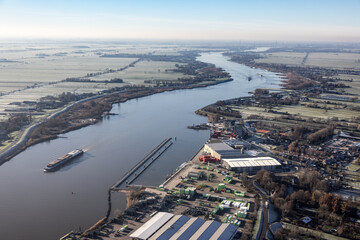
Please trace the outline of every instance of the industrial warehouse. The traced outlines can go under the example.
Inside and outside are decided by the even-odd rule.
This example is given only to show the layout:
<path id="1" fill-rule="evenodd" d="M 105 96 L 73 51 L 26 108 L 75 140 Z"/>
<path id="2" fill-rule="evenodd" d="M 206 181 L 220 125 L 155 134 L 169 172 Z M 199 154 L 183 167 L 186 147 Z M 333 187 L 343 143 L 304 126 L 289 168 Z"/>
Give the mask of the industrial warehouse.
<path id="1" fill-rule="evenodd" d="M 176 215 L 165 212 L 159 212 L 131 235 L 129 236 L 136 239 L 147 240 L 145 239 L 154 240 L 158 239 L 165 240 L 188 239 L 193 240 L 197 239 L 202 240 L 214 240 L 216 239 L 229 240 L 233 239 L 237 232 L 237 226 L 229 223 L 222 223 L 212 220 L 206 221 L 200 218 L 195 217 L 191 218 L 184 215 Z"/>
<path id="2" fill-rule="evenodd" d="M 127 194 L 139 194 L 137 202 L 128 208 L 108 225 L 97 232 L 104 240 L 123 239 L 139 239 L 143 240 L 168 239 L 205 239 L 225 239 L 238 239 L 242 236 L 247 236 L 252 233 L 254 224 L 254 216 L 258 215 L 258 205 L 256 193 L 247 191 L 239 175 L 226 169 L 227 158 L 217 159 L 210 154 L 220 154 L 214 150 L 220 151 L 224 150 L 223 154 L 227 156 L 231 155 L 225 151 L 231 151 L 235 157 L 245 160 L 249 158 L 261 158 L 264 153 L 252 147 L 246 142 L 242 143 L 233 139 L 230 144 L 216 139 L 208 143 L 193 156 L 191 160 L 183 164 L 162 184 L 157 187 L 134 186 L 128 189 L 118 190 Z M 241 150 L 230 147 L 230 145 L 243 146 Z M 260 234 L 258 227 L 256 231 Z M 90 232 L 87 236 L 92 236 Z"/>
<path id="3" fill-rule="evenodd" d="M 231 147 L 227 144 L 221 141 L 206 143 L 204 147 L 204 152 L 209 154 L 213 157 L 220 160 L 223 166 L 232 171 L 239 172 L 255 172 L 261 169 L 265 169 L 271 171 L 280 170 L 282 166 L 280 162 L 274 158 L 267 156 L 262 153 L 257 154 L 256 151 L 250 150 L 245 150 L 245 146 L 241 146 L 240 149 L 235 149 Z"/>
<path id="4" fill-rule="evenodd" d="M 234 149 L 225 143 L 220 141 L 221 142 L 214 142 L 208 143 L 204 145 L 204 152 L 207 153 L 212 154 L 210 155 L 220 160 L 226 158 L 238 158 L 243 157 L 248 155 L 242 153 L 243 149 Z"/>
<path id="5" fill-rule="evenodd" d="M 224 166 L 229 170 L 237 172 L 255 172 L 259 170 L 264 169 L 271 171 L 275 171 L 276 170 L 281 169 L 281 163 L 275 159 L 271 157 L 257 157 L 253 158 L 249 158 L 227 159 L 223 159 L 222 161 Z"/>
<path id="6" fill-rule="evenodd" d="M 130 198 L 135 196 L 138 200 L 125 210 L 124 213 L 113 219 L 110 224 L 86 235 L 91 237 L 95 234 L 100 235 L 104 239 L 154 240 L 158 239 L 165 240 L 187 239 L 194 240 L 198 239 L 209 240 L 219 239 L 226 240 L 239 239 L 243 236 L 249 236 L 255 232 L 258 237 L 262 234 L 260 224 L 254 226 L 254 218 L 264 211 L 265 206 L 259 210 L 259 200 L 255 192 L 247 191 L 246 181 L 241 178 L 247 174 L 236 174 L 236 172 L 245 172 L 254 173 L 258 170 L 263 169 L 275 171 L 282 168 L 281 162 L 271 157 L 261 148 L 244 140 L 232 139 L 211 139 L 193 156 L 191 160 L 180 165 L 170 177 L 157 187 L 147 186 L 133 186 L 124 189 L 116 188 L 120 192 L 125 192 Z M 120 181 L 127 181 L 123 177 Z"/>

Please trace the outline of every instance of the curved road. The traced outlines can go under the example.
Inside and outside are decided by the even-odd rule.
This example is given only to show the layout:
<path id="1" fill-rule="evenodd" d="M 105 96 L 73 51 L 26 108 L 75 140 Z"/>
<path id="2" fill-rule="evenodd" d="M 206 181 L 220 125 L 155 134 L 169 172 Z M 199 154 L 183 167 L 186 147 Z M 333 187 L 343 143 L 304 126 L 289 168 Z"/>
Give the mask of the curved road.
<path id="1" fill-rule="evenodd" d="M 69 110 L 73 107 L 81 103 L 85 102 L 102 97 L 123 92 L 125 91 L 119 91 L 114 93 L 98 95 L 83 99 L 80 100 L 73 103 L 54 113 L 47 116 L 42 119 L 37 121 L 24 129 L 20 130 L 19 136 L 20 136 L 18 140 L 13 142 L 8 146 L 0 152 L 0 165 L 7 161 L 8 160 L 7 158 L 23 147 L 26 143 L 28 139 L 28 135 L 38 126 L 45 121 L 46 121 L 59 115 L 60 114 L 65 112 Z"/>

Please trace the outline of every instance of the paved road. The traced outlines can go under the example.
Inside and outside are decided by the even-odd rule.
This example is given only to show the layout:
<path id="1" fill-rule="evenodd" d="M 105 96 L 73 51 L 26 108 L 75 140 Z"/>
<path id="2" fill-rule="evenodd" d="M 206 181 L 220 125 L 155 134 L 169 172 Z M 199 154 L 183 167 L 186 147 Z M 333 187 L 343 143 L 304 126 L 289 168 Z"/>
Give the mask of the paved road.
<path id="1" fill-rule="evenodd" d="M 107 94 L 98 95 L 83 99 L 73 103 L 54 113 L 50 115 L 45 117 L 38 121 L 33 123 L 29 126 L 26 127 L 21 130 L 20 131 L 18 136 L 21 136 L 0 152 L 0 165 L 5 162 L 7 158 L 20 149 L 25 145 L 28 139 L 28 135 L 39 125 L 44 121 L 48 120 L 57 116 L 60 114 L 65 112 L 69 110 L 74 106 L 79 104 L 85 102 L 98 98 L 111 95 L 114 94 L 118 94 L 126 91 L 124 90 L 122 91 L 118 91 L 113 93 Z"/>
<path id="2" fill-rule="evenodd" d="M 269 227 L 269 213 L 268 208 L 265 207 L 265 202 L 268 201 L 268 197 L 264 190 L 260 188 L 257 183 L 254 180 L 252 181 L 253 185 L 258 192 L 262 198 L 261 204 L 263 208 L 263 220 L 261 224 L 261 234 L 259 239 L 265 239 L 267 231 L 268 231 Z"/>

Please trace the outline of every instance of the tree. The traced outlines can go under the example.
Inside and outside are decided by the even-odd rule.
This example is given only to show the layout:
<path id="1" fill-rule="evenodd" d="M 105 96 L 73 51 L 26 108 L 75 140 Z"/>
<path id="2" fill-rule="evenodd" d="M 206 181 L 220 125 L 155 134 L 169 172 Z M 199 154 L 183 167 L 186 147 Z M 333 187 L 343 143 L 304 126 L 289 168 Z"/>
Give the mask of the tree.
<path id="1" fill-rule="evenodd" d="M 261 169 L 263 170 L 258 171 L 256 175 L 256 181 L 260 184 L 258 185 L 262 186 L 265 190 L 270 191 L 274 190 L 277 185 L 275 181 L 275 175 L 272 173 L 268 171 Z"/>
<path id="2" fill-rule="evenodd" d="M 342 202 L 341 207 L 341 212 L 344 216 L 346 214 L 348 206 L 347 207 L 347 202 L 343 201 L 345 202 Z"/>
<path id="3" fill-rule="evenodd" d="M 334 127 L 335 126 L 331 125 L 327 127 L 319 130 L 314 133 L 310 134 L 307 138 L 307 139 L 310 143 L 314 143 L 325 140 L 334 134 Z"/>
<path id="4" fill-rule="evenodd" d="M 265 89 L 256 89 L 254 92 L 255 97 L 259 97 L 265 94 L 269 94 L 269 90 Z"/>
<path id="5" fill-rule="evenodd" d="M 288 147 L 288 151 L 291 152 L 295 152 L 297 149 L 296 145 L 297 147 L 297 143 L 294 141 L 292 142 L 291 143 Z"/>
<path id="6" fill-rule="evenodd" d="M 340 199 L 340 198 L 337 194 L 335 197 L 334 195 L 332 206 L 332 212 L 335 213 L 339 213 L 340 211 L 341 206 Z"/>
<path id="7" fill-rule="evenodd" d="M 295 126 L 294 130 L 291 132 L 290 137 L 291 140 L 301 140 L 305 131 L 305 127 L 301 126 L 297 126 L 299 125 Z"/>
<path id="8" fill-rule="evenodd" d="M 291 201 L 286 201 L 281 207 L 282 214 L 284 217 L 291 213 L 294 207 L 294 201 L 290 200 Z"/>
<path id="9" fill-rule="evenodd" d="M 319 203 L 320 207 L 325 206 L 329 208 L 332 206 L 334 198 L 334 195 L 331 193 L 327 193 L 329 194 L 325 194 L 319 199 Z"/>
<path id="10" fill-rule="evenodd" d="M 274 239 L 277 240 L 285 240 L 286 238 L 283 234 L 283 230 L 281 229 L 277 229 L 274 235 Z"/>
<path id="11" fill-rule="evenodd" d="M 248 175 L 245 171 L 243 174 L 242 172 L 240 179 L 244 185 L 245 185 L 245 184 L 248 180 Z"/>

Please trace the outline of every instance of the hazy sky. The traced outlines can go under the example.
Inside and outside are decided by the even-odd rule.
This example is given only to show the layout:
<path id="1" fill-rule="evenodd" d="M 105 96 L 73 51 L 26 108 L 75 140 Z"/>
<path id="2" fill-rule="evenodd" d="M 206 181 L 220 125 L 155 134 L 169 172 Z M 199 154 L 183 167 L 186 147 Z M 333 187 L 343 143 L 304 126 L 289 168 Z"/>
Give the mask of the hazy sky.
<path id="1" fill-rule="evenodd" d="M 301 41 L 351 41 L 356 42 L 360 41 L 360 0 L 285 0 L 265 0 L 261 1 L 251 0 L 218 0 L 214 1 L 190 0 L 147 0 L 52 0 L 0 0 L 0 38 L 108 38 L 115 39 L 128 38 L 151 39 L 187 39 L 212 40 Z"/>

